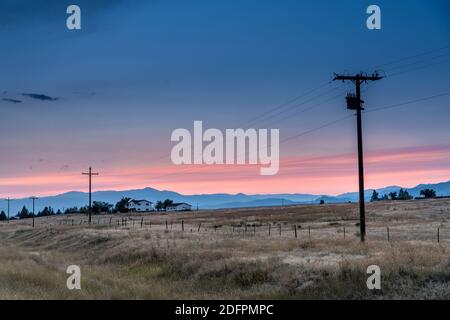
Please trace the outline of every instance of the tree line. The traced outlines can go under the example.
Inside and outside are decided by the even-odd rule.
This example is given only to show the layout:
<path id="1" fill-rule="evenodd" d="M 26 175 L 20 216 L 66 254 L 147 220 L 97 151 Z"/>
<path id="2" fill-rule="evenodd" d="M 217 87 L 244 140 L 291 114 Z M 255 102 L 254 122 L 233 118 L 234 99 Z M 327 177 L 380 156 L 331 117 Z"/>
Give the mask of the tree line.
<path id="1" fill-rule="evenodd" d="M 400 201 L 411 200 L 415 197 L 411 196 L 408 191 L 401 188 L 398 193 L 396 192 L 391 192 L 380 197 L 379 193 L 375 190 L 374 189 L 371 198 L 370 202 L 383 201 L 389 200 Z M 436 198 L 436 191 L 432 189 L 424 189 L 420 191 L 420 194 L 423 198 L 428 199 Z"/>
<path id="2" fill-rule="evenodd" d="M 92 214 L 111 213 L 109 214 L 120 213 L 126 213 L 129 211 L 127 205 L 132 198 L 124 197 L 114 205 L 107 202 L 99 201 L 93 201 L 92 206 Z M 397 192 L 391 192 L 382 196 L 374 189 L 371 198 L 371 202 L 391 200 L 397 201 L 412 200 L 413 196 L 407 191 L 402 188 Z M 66 208 L 63 213 L 59 208 L 56 212 L 51 206 L 47 206 L 33 216 L 38 217 L 67 214 L 72 214 L 76 213 L 87 214 L 89 211 L 89 206 Z M 157 201 L 155 205 L 155 211 L 165 211 L 167 207 L 173 204 L 173 200 L 169 199 L 165 199 L 164 201 Z M 436 198 L 437 195 L 435 190 L 431 189 L 422 189 L 419 194 L 424 198 L 429 199 Z M 21 219 L 32 218 L 34 212 L 30 212 L 24 205 L 23 208 L 17 213 L 16 217 Z M 1 210 L 0 215 L 0 221 L 8 220 L 8 218 L 5 212 Z"/>
<path id="3" fill-rule="evenodd" d="M 87 214 L 89 211 L 89 206 L 78 207 L 74 207 L 68 208 L 63 211 L 59 209 L 56 211 L 50 206 L 44 208 L 36 214 L 34 214 L 24 206 L 17 214 L 16 217 L 22 219 L 37 217 L 49 216 L 65 214 L 72 214 L 76 213 Z M 127 205 L 132 198 L 124 197 L 114 205 L 107 202 L 101 201 L 93 201 L 91 211 L 92 209 L 92 214 L 96 214 L 107 213 L 111 214 L 116 213 L 125 213 L 129 211 Z M 164 201 L 157 201 L 155 205 L 155 211 L 165 211 L 167 207 L 173 204 L 173 200 L 169 199 L 165 199 Z M 5 212 L 1 210 L 0 215 L 0 221 L 8 220 L 8 218 Z"/>
<path id="4" fill-rule="evenodd" d="M 26 206 L 23 206 L 21 210 L 17 213 L 16 217 L 21 218 L 19 219 L 32 218 L 33 216 L 38 217 L 46 216 L 59 215 L 64 213 L 60 210 L 54 211 L 54 210 L 51 206 L 47 207 L 44 207 L 44 209 L 35 214 L 26 208 Z M 0 221 L 7 220 L 8 218 L 5 212 L 1 210 L 0 215 Z"/>
<path id="5" fill-rule="evenodd" d="M 123 197 L 114 205 L 107 202 L 99 201 L 93 201 L 92 206 L 92 214 L 109 213 L 125 213 L 129 212 L 128 204 L 132 199 L 127 197 Z M 164 201 L 157 201 L 155 205 L 155 211 L 165 211 L 167 207 L 173 204 L 173 200 L 169 199 L 165 199 Z M 65 214 L 74 213 L 88 213 L 89 207 L 87 206 L 78 208 L 78 207 L 69 208 L 64 211 Z"/>

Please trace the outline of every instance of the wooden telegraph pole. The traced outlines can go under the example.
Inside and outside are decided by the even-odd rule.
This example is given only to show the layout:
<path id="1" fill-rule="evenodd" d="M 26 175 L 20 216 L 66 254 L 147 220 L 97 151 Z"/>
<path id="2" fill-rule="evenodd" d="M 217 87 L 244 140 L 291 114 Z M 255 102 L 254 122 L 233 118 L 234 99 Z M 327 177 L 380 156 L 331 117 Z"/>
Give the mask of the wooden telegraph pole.
<path id="1" fill-rule="evenodd" d="M 356 110 L 357 122 L 358 157 L 359 189 L 360 224 L 360 231 L 361 241 L 364 242 L 366 233 L 365 218 L 364 188 L 364 180 L 363 157 L 362 127 L 361 111 L 365 109 L 362 106 L 364 102 L 361 98 L 361 84 L 370 81 L 375 81 L 380 80 L 383 78 L 376 73 L 370 76 L 366 76 L 361 73 L 353 76 L 336 75 L 333 81 L 339 80 L 344 81 L 350 81 L 354 83 L 356 87 L 356 94 L 350 93 L 346 96 L 347 104 L 347 108 L 351 110 Z"/>
<path id="2" fill-rule="evenodd" d="M 92 195 L 91 197 L 92 189 L 92 176 L 97 175 L 99 175 L 99 173 L 93 173 L 91 167 L 89 167 L 89 172 L 85 173 L 84 171 L 82 174 L 83 175 L 88 175 L 89 177 L 89 201 L 88 216 L 89 226 L 91 223 L 92 203 Z"/>
<path id="3" fill-rule="evenodd" d="M 39 198 L 34 196 L 29 198 L 32 200 L 32 226 L 34 229 L 35 225 L 35 200 L 36 200 Z"/>
<path id="4" fill-rule="evenodd" d="M 9 224 L 10 218 L 10 197 L 6 198 L 8 199 L 4 199 L 7 201 L 7 221 Z"/>

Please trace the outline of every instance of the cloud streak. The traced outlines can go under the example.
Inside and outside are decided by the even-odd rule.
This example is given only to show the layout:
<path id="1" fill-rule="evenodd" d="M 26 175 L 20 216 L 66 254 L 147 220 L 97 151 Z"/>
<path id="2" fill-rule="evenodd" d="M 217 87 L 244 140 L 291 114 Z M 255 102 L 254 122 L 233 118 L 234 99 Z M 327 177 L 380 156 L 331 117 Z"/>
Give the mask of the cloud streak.
<path id="1" fill-rule="evenodd" d="M 60 99 L 56 97 L 52 97 L 44 94 L 32 93 L 22 93 L 22 97 L 23 96 L 34 99 L 42 101 L 56 101 Z"/>
<path id="2" fill-rule="evenodd" d="M 2 100 L 6 102 L 14 103 L 15 104 L 22 103 L 22 101 L 20 100 L 9 98 L 3 98 Z"/>

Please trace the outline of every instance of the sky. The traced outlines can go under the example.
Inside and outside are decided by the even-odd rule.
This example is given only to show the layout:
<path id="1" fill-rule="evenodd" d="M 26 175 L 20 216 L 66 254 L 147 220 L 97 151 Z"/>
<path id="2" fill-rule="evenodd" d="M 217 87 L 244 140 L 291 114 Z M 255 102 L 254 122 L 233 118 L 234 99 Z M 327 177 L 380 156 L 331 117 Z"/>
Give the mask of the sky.
<path id="1" fill-rule="evenodd" d="M 366 188 L 377 188 L 391 185 L 412 186 L 450 180 L 450 3 L 446 0 L 377 1 L 331 0 L 305 1 L 252 1 L 172 1 L 9 1 L 0 1 L 0 112 L 0 198 L 51 195 L 74 190 L 87 191 L 87 177 L 80 174 L 90 166 L 101 174 L 94 178 L 94 190 L 121 190 L 148 187 L 176 191 L 186 194 L 209 193 L 296 193 L 337 194 L 357 190 L 356 123 L 351 111 L 346 109 L 345 94 L 355 91 L 351 84 L 330 81 L 335 73 L 378 72 L 386 78 L 375 83 L 364 84 L 362 93 L 366 111 L 363 115 Z M 280 172 L 274 176 L 261 176 L 257 165 L 174 166 L 170 158 L 172 131 L 178 128 L 193 130 L 194 120 L 202 120 L 204 128 L 233 128 L 280 129 Z M 366 8 L 374 3 L 381 8 L 382 30 L 368 30 Z M 72 3 L 81 7 L 81 30 L 68 30 L 66 9 Z"/>

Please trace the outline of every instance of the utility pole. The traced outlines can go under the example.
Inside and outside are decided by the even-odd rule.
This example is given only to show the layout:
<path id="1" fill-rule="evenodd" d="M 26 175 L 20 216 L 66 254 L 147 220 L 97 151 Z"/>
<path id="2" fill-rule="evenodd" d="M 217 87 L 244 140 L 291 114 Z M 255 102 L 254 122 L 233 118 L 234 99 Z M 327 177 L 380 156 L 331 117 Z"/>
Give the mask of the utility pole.
<path id="1" fill-rule="evenodd" d="M 92 199 L 91 195 L 92 191 L 92 176 L 95 175 L 99 175 L 99 173 L 93 173 L 91 167 L 89 167 L 89 171 L 88 173 L 84 173 L 83 171 L 82 175 L 88 175 L 89 177 L 89 203 L 88 214 L 89 226 L 91 223 L 91 217 L 92 205 L 91 201 Z"/>
<path id="2" fill-rule="evenodd" d="M 32 226 L 34 229 L 35 223 L 35 200 L 36 200 L 39 198 L 34 196 L 29 198 L 32 200 Z"/>
<path id="3" fill-rule="evenodd" d="M 347 94 L 346 101 L 347 99 L 347 108 L 351 110 L 356 110 L 357 122 L 358 159 L 359 188 L 360 225 L 360 230 L 361 242 L 365 242 L 366 229 L 365 222 L 364 177 L 363 155 L 362 126 L 361 111 L 365 109 L 362 106 L 364 102 L 361 98 L 361 84 L 370 81 L 375 81 L 383 79 L 376 72 L 370 76 L 364 75 L 361 73 L 353 76 L 335 75 L 334 81 L 339 80 L 344 81 L 350 81 L 354 83 L 356 87 L 356 94 L 351 93 Z"/>
<path id="4" fill-rule="evenodd" d="M 9 223 L 10 213 L 10 198 L 8 197 L 9 198 L 5 198 L 1 199 L 7 201 L 7 223 Z"/>
<path id="5" fill-rule="evenodd" d="M 9 224 L 10 216 L 10 199 L 9 197 L 5 199 L 2 199 L 7 201 L 7 221 Z"/>

